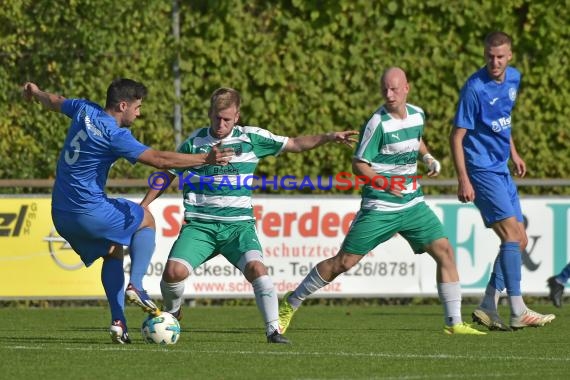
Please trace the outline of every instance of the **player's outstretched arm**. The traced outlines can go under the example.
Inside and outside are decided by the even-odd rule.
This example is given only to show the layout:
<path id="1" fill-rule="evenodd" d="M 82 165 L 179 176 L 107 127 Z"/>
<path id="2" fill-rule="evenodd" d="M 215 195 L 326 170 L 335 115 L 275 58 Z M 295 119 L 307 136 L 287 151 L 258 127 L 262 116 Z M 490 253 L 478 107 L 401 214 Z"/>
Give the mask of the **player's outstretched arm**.
<path id="1" fill-rule="evenodd" d="M 173 173 L 167 172 L 168 179 L 161 177 L 157 177 L 156 180 L 146 193 L 143 199 L 140 203 L 142 207 L 146 208 L 156 199 L 161 196 L 164 192 L 172 183 L 176 177 Z"/>
<path id="2" fill-rule="evenodd" d="M 159 169 L 186 168 L 204 165 L 217 165 L 224 166 L 228 164 L 234 154 L 233 149 L 229 148 L 220 149 L 218 146 L 214 146 L 210 152 L 201 154 L 189 154 L 166 151 L 160 151 L 152 149 L 148 149 L 141 154 L 136 161 Z"/>
<path id="3" fill-rule="evenodd" d="M 319 135 L 307 136 L 300 136 L 288 139 L 287 143 L 283 150 L 285 152 L 290 152 L 297 153 L 307 151 L 327 143 L 333 142 L 342 143 L 352 148 L 352 143 L 356 143 L 358 141 L 351 136 L 358 135 L 358 131 L 352 130 L 347 131 L 335 132 L 331 132 Z"/>
<path id="4" fill-rule="evenodd" d="M 23 85 L 22 94 L 26 101 L 31 101 L 36 100 L 40 102 L 43 106 L 50 110 L 60 112 L 61 106 L 66 99 L 66 98 L 60 95 L 54 94 L 47 92 L 41 90 L 34 82 L 28 82 Z"/>

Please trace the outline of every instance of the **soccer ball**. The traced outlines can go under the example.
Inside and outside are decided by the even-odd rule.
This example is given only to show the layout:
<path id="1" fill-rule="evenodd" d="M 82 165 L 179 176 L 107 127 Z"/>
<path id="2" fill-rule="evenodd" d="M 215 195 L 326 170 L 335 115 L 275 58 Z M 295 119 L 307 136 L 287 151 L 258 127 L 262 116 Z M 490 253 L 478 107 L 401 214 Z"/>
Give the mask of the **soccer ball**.
<path id="1" fill-rule="evenodd" d="M 147 343 L 153 344 L 168 345 L 175 344 L 179 339 L 181 330 L 179 322 L 172 314 L 166 312 L 162 312 L 157 316 L 149 315 L 143 322 L 141 329 L 143 340 Z"/>

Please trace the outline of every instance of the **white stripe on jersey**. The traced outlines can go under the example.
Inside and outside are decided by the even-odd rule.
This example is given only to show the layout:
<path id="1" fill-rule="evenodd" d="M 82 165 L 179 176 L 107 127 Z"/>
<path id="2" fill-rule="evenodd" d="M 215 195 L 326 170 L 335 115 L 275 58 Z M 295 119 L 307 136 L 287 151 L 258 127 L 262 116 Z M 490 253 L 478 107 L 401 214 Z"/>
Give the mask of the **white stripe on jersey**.
<path id="1" fill-rule="evenodd" d="M 421 113 L 416 113 L 414 114 L 408 114 L 406 118 L 402 120 L 400 119 L 393 119 L 386 120 L 382 122 L 384 133 L 389 133 L 413 127 L 416 127 L 423 124 L 423 119 Z"/>
<path id="2" fill-rule="evenodd" d="M 184 213 L 185 219 L 199 218 L 197 219 L 213 220 L 225 222 L 246 221 L 250 220 L 254 220 L 254 218 L 250 216 L 235 216 L 229 217 L 214 215 L 198 213 L 188 212 L 188 211 Z"/>
<path id="3" fill-rule="evenodd" d="M 371 162 L 371 168 L 377 173 L 388 173 L 396 175 L 415 175 L 417 171 L 417 163 L 404 165 L 386 164 L 382 164 Z"/>
<path id="4" fill-rule="evenodd" d="M 207 207 L 213 207 L 222 208 L 227 207 L 252 209 L 252 201 L 250 196 L 220 196 L 201 194 L 197 194 L 192 192 L 188 192 L 183 203 L 198 207 L 204 206 Z"/>
<path id="5" fill-rule="evenodd" d="M 374 210 L 381 211 L 400 211 L 408 208 L 420 203 L 424 201 L 424 197 L 420 196 L 412 199 L 412 200 L 404 204 L 395 203 L 383 201 L 376 199 L 367 198 L 363 198 L 361 208 L 364 209 Z"/>
<path id="6" fill-rule="evenodd" d="M 419 150 L 419 141 L 417 138 L 413 138 L 407 140 L 395 143 L 383 145 L 380 153 L 385 154 L 400 154 Z"/>
<path id="7" fill-rule="evenodd" d="M 381 117 L 379 113 L 375 113 L 370 119 L 365 127 L 363 136 L 358 150 L 354 156 L 360 158 L 363 156 L 364 152 L 375 132 L 381 123 Z M 366 159 L 362 161 L 368 162 Z"/>

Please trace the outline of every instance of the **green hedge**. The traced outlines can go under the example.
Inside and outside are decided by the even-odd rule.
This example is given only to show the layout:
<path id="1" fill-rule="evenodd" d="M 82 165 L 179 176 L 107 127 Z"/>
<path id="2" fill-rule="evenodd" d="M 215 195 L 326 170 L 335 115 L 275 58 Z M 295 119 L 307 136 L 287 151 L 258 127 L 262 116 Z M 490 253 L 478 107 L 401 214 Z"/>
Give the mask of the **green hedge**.
<path id="1" fill-rule="evenodd" d="M 412 87 L 409 101 L 424 108 L 429 118 L 426 141 L 443 165 L 442 178 L 453 178 L 454 174 L 447 138 L 461 85 L 472 72 L 483 65 L 482 38 L 490 30 L 503 29 L 514 37 L 514 65 L 523 72 L 523 83 L 514 117 L 514 134 L 519 150 L 528 165 L 529 178 L 565 178 L 570 168 L 570 141 L 567 123 L 570 118 L 569 1 L 547 2 L 512 0 L 497 2 L 457 2 L 446 0 L 371 1 L 367 0 L 291 1 L 179 1 L 181 36 L 178 44 L 172 34 L 172 1 L 96 0 L 30 0 L 6 2 L 0 9 L 0 87 L 0 152 L 2 159 L 0 178 L 52 178 L 69 119 L 64 116 L 42 110 L 40 105 L 22 102 L 18 88 L 27 80 L 33 80 L 44 89 L 70 97 L 86 97 L 103 104 L 106 87 L 114 77 L 124 76 L 143 81 L 151 91 L 143 106 L 143 117 L 133 125 L 133 133 L 143 142 L 157 149 L 174 149 L 173 116 L 175 101 L 172 66 L 179 56 L 182 85 L 183 135 L 207 124 L 208 97 L 217 86 L 232 86 L 243 94 L 242 124 L 262 126 L 282 135 L 314 134 L 334 129 L 359 128 L 381 101 L 378 83 L 382 69 L 396 64 L 407 70 Z M 351 150 L 331 145 L 303 154 L 288 154 L 278 159 L 261 161 L 258 174 L 312 176 L 350 170 Z M 111 178 L 144 178 L 154 170 L 148 167 L 120 162 L 112 169 Z M 567 189 L 521 189 L 534 194 L 570 193 Z"/>

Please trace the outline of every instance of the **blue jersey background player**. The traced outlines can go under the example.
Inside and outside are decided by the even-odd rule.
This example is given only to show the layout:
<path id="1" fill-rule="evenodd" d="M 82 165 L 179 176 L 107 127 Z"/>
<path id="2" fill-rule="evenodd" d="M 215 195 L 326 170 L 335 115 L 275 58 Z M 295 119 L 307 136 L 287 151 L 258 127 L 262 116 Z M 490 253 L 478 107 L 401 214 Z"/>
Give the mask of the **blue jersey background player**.
<path id="1" fill-rule="evenodd" d="M 151 314 L 161 312 L 143 289 L 143 279 L 155 248 L 155 224 L 153 216 L 148 210 L 133 202 L 122 198 L 108 198 L 104 190 L 110 168 L 117 159 L 124 158 L 133 164 L 138 161 L 157 168 L 186 167 L 209 163 L 226 165 L 233 152 L 228 149 L 220 150 L 216 147 L 207 154 L 190 155 L 154 150 L 136 140 L 127 127 L 139 116 L 143 98 L 147 95 L 147 88 L 141 83 L 128 79 L 121 78 L 113 81 L 108 88 L 105 108 L 84 99 L 70 99 L 40 90 L 36 84 L 29 82 L 24 85 L 23 94 L 26 100 L 37 100 L 50 110 L 61 112 L 72 119 L 57 165 L 56 177 L 52 194 L 52 218 L 57 231 L 79 255 L 87 267 L 100 257 L 104 259 L 101 276 L 102 283 L 110 306 L 112 318 L 110 332 L 113 343 L 130 343 L 124 309 L 125 296 Z M 123 246 L 129 246 L 131 261 L 130 282 L 125 290 L 125 280 L 123 268 Z"/>
<path id="2" fill-rule="evenodd" d="M 487 65 L 471 75 L 462 88 L 450 140 L 453 157 L 458 179 L 458 199 L 462 202 L 474 202 L 480 212 L 486 227 L 492 228 L 501 241 L 500 249 L 483 299 L 472 315 L 473 319 L 493 330 L 506 330 L 522 328 L 528 326 L 542 326 L 555 318 L 552 314 L 542 315 L 527 308 L 522 297 L 521 288 L 521 252 L 528 243 L 516 186 L 509 172 L 508 161 L 510 157 L 515 165 L 516 174 L 522 177 L 526 174 L 526 165 L 518 154 L 511 134 L 512 124 L 511 113 L 517 97 L 521 76 L 518 70 L 509 66 L 512 55 L 512 38 L 503 32 L 492 32 L 485 38 L 484 55 Z M 510 328 L 500 318 L 497 311 L 497 305 L 500 294 L 506 288 L 511 309 Z"/>
<path id="3" fill-rule="evenodd" d="M 549 297 L 553 303 L 553 305 L 559 308 L 562 307 L 563 301 L 563 297 L 565 285 L 570 278 L 570 263 L 567 263 L 565 267 L 558 274 L 547 279 L 547 284 L 549 288 Z"/>

